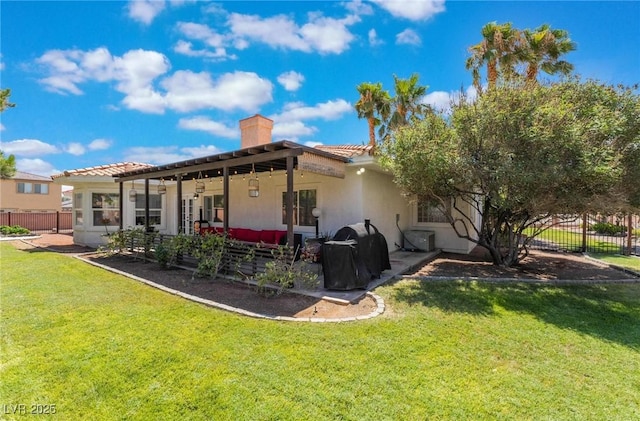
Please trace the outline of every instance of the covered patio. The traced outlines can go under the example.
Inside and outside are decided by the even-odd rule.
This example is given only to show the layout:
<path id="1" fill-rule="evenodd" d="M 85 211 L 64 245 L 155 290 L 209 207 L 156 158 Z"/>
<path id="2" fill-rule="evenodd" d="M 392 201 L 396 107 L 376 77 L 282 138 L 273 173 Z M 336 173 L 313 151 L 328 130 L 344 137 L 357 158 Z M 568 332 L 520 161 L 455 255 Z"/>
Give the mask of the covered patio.
<path id="1" fill-rule="evenodd" d="M 118 174 L 116 181 L 119 185 L 120 198 L 128 197 L 135 202 L 135 190 L 125 194 L 125 183 L 144 180 L 144 225 L 146 230 L 151 230 L 149 211 L 150 207 L 149 200 L 152 181 L 158 194 L 167 194 L 167 184 L 175 185 L 175 234 L 190 232 L 184 223 L 185 209 L 180 199 L 185 194 L 184 183 L 188 181 L 195 186 L 195 195 L 204 193 L 207 182 L 215 182 L 222 185 L 223 207 L 222 230 L 227 233 L 230 227 L 229 222 L 233 212 L 243 213 L 243 208 L 234 206 L 230 198 L 233 189 L 243 189 L 255 202 L 254 206 L 260 206 L 260 181 L 283 173 L 286 178 L 286 192 L 283 205 L 283 219 L 286 223 L 287 244 L 294 245 L 294 175 L 297 171 L 303 178 L 305 172 L 330 177 L 344 178 L 345 168 L 348 158 L 287 141 L 281 141 L 250 146 L 239 150 L 152 167 L 138 169 Z M 247 184 L 242 183 L 231 185 L 231 180 L 235 178 L 249 179 Z M 125 213 L 122 199 L 119 203 L 121 215 Z M 120 218 L 120 229 L 123 229 L 123 218 Z"/>

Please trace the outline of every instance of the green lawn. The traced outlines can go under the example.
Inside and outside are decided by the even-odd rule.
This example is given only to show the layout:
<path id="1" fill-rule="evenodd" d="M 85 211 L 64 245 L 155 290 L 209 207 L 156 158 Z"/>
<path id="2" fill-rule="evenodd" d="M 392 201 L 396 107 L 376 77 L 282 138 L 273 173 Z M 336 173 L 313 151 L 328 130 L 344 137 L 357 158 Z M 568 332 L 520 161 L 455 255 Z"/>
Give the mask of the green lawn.
<path id="1" fill-rule="evenodd" d="M 3 419 L 25 419 L 8 413 L 6 405 L 56 404 L 56 419 L 72 420 L 227 419 L 317 420 L 484 419 L 596 419 L 619 420 L 640 419 L 640 285 L 594 285 L 565 287 L 452 282 L 430 284 L 407 280 L 376 290 L 386 301 L 389 309 L 382 316 L 366 321 L 340 324 L 292 323 L 253 319 L 192 303 L 72 258 L 48 252 L 18 251 L 6 243 L 0 244 L 1 288 L 1 336 L 0 401 Z"/>
<path id="2" fill-rule="evenodd" d="M 610 264 L 615 265 L 635 271 L 640 273 L 640 257 L 636 256 L 613 255 L 609 254 L 592 254 L 591 257 L 598 259 Z"/>
<path id="3" fill-rule="evenodd" d="M 556 228 L 549 228 L 537 236 L 536 239 L 552 242 L 571 252 L 582 251 L 582 233 L 578 233 Z M 587 236 L 587 251 L 595 253 L 620 253 L 624 239 L 620 238 L 618 243 L 604 240 L 602 236 Z M 524 234 L 530 235 L 533 229 L 525 229 Z"/>

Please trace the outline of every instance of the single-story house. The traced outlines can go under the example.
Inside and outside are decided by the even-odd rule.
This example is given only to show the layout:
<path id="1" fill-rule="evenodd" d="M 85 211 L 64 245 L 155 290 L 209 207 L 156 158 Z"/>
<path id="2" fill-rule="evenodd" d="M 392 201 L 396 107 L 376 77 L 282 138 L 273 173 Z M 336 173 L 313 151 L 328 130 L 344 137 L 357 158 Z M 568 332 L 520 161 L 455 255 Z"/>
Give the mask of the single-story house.
<path id="1" fill-rule="evenodd" d="M 238 150 L 157 166 L 129 162 L 66 171 L 52 177 L 56 184 L 73 185 L 74 243 L 95 246 L 105 242 L 105 233 L 137 226 L 151 228 L 165 234 L 190 233 L 200 224 L 226 229 L 285 230 L 289 244 L 293 244 L 294 233 L 304 237 L 316 237 L 316 228 L 322 234 L 331 234 L 345 226 L 369 220 L 386 238 L 390 250 L 406 246 L 402 232 L 411 231 L 429 231 L 435 233 L 435 247 L 450 252 L 469 253 L 475 244 L 458 237 L 440 213 L 426 203 L 407 199 L 393 182 L 392 175 L 380 166 L 370 146 L 358 145 L 324 146 L 309 147 L 285 140 L 272 143 L 271 134 L 273 121 L 258 114 L 240 121 L 242 147 Z"/>

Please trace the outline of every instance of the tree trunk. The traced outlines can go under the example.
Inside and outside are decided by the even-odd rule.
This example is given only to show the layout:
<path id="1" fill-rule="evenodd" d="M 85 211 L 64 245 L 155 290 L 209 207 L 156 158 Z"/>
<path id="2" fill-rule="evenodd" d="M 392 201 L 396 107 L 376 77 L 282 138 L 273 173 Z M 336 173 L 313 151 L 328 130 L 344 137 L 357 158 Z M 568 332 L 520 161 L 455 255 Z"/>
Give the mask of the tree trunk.
<path id="1" fill-rule="evenodd" d="M 375 130 L 375 120 L 374 118 L 370 118 L 368 119 L 369 133 L 369 145 L 373 147 L 377 146 L 376 145 Z"/>

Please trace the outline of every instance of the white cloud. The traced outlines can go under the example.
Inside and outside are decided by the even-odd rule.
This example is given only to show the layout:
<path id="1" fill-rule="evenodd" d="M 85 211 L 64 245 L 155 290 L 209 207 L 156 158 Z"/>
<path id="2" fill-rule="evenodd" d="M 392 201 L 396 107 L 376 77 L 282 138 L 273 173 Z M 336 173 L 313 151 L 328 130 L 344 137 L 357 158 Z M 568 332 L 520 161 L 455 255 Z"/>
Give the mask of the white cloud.
<path id="1" fill-rule="evenodd" d="M 4 131 L 5 130 L 5 126 L 1 123 L 0 124 L 0 131 Z"/>
<path id="2" fill-rule="evenodd" d="M 124 160 L 134 162 L 144 162 L 158 165 L 190 159 L 220 153 L 219 149 L 212 145 L 207 146 L 203 145 L 196 147 L 186 147 L 180 148 L 174 145 L 172 146 L 146 147 L 133 147 L 126 150 L 124 154 Z"/>
<path id="3" fill-rule="evenodd" d="M 291 122 L 274 123 L 272 134 L 274 138 L 279 139 L 283 139 L 287 140 L 296 141 L 302 136 L 308 136 L 312 135 L 318 131 L 317 127 L 308 126 L 301 121 L 293 121 Z"/>
<path id="4" fill-rule="evenodd" d="M 306 52 L 318 51 L 322 54 L 339 54 L 346 50 L 355 37 L 349 30 L 349 26 L 359 21 L 358 17 L 353 15 L 340 19 L 325 17 L 318 13 L 310 13 L 308 22 L 300 26 L 287 15 L 278 15 L 266 18 L 256 15 L 247 15 L 232 13 L 229 18 L 227 23 L 231 30 L 236 48 L 246 47 L 249 41 L 264 43 L 271 47 Z"/>
<path id="5" fill-rule="evenodd" d="M 155 51 L 139 50 L 130 50 L 120 57 L 112 56 L 105 47 L 90 51 L 72 50 L 50 50 L 36 61 L 45 67 L 50 76 L 40 80 L 47 89 L 59 93 L 83 94 L 79 84 L 91 81 L 108 82 L 115 82 L 115 89 L 125 95 L 121 103 L 127 108 L 147 113 L 163 114 L 168 109 L 184 112 L 200 109 L 213 108 L 225 110 L 238 109 L 253 113 L 263 104 L 271 101 L 273 86 L 271 82 L 251 72 L 237 72 L 222 74 L 215 82 L 207 72 L 178 71 L 158 82 L 158 79 L 169 71 L 170 64 L 166 56 Z M 157 88 L 158 83 L 163 90 Z"/>
<path id="6" fill-rule="evenodd" d="M 203 131 L 213 135 L 228 138 L 239 138 L 239 129 L 229 127 L 221 123 L 212 120 L 205 116 L 197 116 L 190 118 L 184 118 L 179 120 L 178 126 L 183 129 Z"/>
<path id="7" fill-rule="evenodd" d="M 129 17 L 146 25 L 149 25 L 159 13 L 163 11 L 165 7 L 165 0 L 131 0 L 128 5 Z"/>
<path id="8" fill-rule="evenodd" d="M 273 117 L 273 120 L 280 123 L 301 120 L 315 119 L 334 120 L 339 118 L 346 113 L 354 111 L 352 105 L 348 102 L 342 99 L 338 99 L 333 101 L 329 101 L 311 106 L 307 106 L 300 103 L 289 103 L 285 105 L 283 112 Z"/>
<path id="9" fill-rule="evenodd" d="M 13 154 L 17 156 L 36 156 L 59 153 L 60 151 L 56 146 L 34 139 L 21 139 L 8 142 L 4 142 L 0 143 L 0 149 L 7 154 Z"/>
<path id="10" fill-rule="evenodd" d="M 435 91 L 424 96 L 422 103 L 430 105 L 436 110 L 447 114 L 451 114 L 451 104 L 460 100 L 461 95 L 460 91 L 451 92 Z M 473 102 L 477 96 L 477 91 L 472 85 L 464 91 L 465 98 L 467 102 Z"/>
<path id="11" fill-rule="evenodd" d="M 95 139 L 89 143 L 88 148 L 88 149 L 93 151 L 98 150 L 105 150 L 111 147 L 112 143 L 112 141 L 108 139 L 104 139 L 100 138 L 99 139 Z"/>
<path id="12" fill-rule="evenodd" d="M 416 21 L 425 20 L 430 18 L 438 13 L 445 11 L 444 0 L 416 0 L 412 1 L 400 0 L 371 0 L 371 1 L 387 11 L 395 17 Z"/>
<path id="13" fill-rule="evenodd" d="M 374 14 L 373 7 L 369 3 L 365 3 L 360 0 L 350 0 L 352 1 L 347 1 L 343 3 L 345 9 L 356 15 L 360 16 L 365 15 L 370 15 Z"/>
<path id="14" fill-rule="evenodd" d="M 165 79 L 160 85 L 168 92 L 165 96 L 168 107 L 177 111 L 186 112 L 207 108 L 215 108 L 228 111 L 238 109 L 248 112 L 256 112 L 261 105 L 272 101 L 273 86 L 271 82 L 261 78 L 256 73 L 239 71 L 224 74 L 214 82 L 208 73 L 204 72 L 196 73 L 189 71 L 179 71 Z"/>
<path id="15" fill-rule="evenodd" d="M 132 162 L 142 162 L 154 164 L 163 164 L 185 160 L 192 157 L 189 155 L 180 153 L 177 146 L 163 146 L 159 147 L 133 147 L 125 150 L 124 157 L 125 161 Z"/>
<path id="16" fill-rule="evenodd" d="M 204 44 L 206 48 L 202 49 L 195 49 L 192 42 L 183 40 L 179 40 L 174 47 L 174 51 L 181 54 L 193 57 L 200 57 L 219 60 L 230 59 L 236 59 L 237 56 L 227 53 L 226 46 L 230 41 L 223 35 L 216 32 L 206 25 L 202 24 L 186 22 L 178 22 L 177 29 L 181 34 L 190 39 L 198 41 Z"/>
<path id="17" fill-rule="evenodd" d="M 50 176 L 54 174 L 58 174 L 62 171 L 54 168 L 52 164 L 45 161 L 41 159 L 16 159 L 16 168 L 20 171 L 43 176 Z"/>
<path id="18" fill-rule="evenodd" d="M 368 32 L 368 37 L 369 45 L 374 46 L 376 46 L 384 44 L 382 40 L 378 38 L 377 33 L 375 29 L 370 29 Z"/>
<path id="19" fill-rule="evenodd" d="M 187 147 L 180 149 L 184 152 L 191 155 L 193 157 L 200 157 L 218 154 L 222 152 L 220 149 L 213 145 L 201 145 L 198 147 Z"/>
<path id="20" fill-rule="evenodd" d="M 280 84 L 288 91 L 295 91 L 299 89 L 302 83 L 305 79 L 303 75 L 297 72 L 293 71 L 288 71 L 290 72 L 285 72 L 279 75 L 277 79 Z"/>
<path id="21" fill-rule="evenodd" d="M 422 41 L 420 37 L 416 32 L 411 29 L 405 29 L 405 30 L 396 35 L 396 44 L 401 45 L 401 44 L 416 45 L 420 45 Z"/>
<path id="22" fill-rule="evenodd" d="M 313 120 L 317 119 L 328 120 L 334 120 L 340 118 L 345 114 L 353 111 L 352 105 L 343 99 L 338 99 L 333 101 L 329 101 L 312 106 L 308 106 L 299 102 L 294 102 L 286 104 L 283 111 L 279 114 L 268 117 L 274 120 L 273 136 L 277 138 L 283 138 L 294 141 L 297 141 L 299 137 L 312 135 L 316 133 L 318 129 L 305 123 L 306 120 Z"/>
<path id="23" fill-rule="evenodd" d="M 76 142 L 71 142 L 64 148 L 67 153 L 71 154 L 76 156 L 83 155 L 86 151 L 85 147 L 80 143 Z"/>

